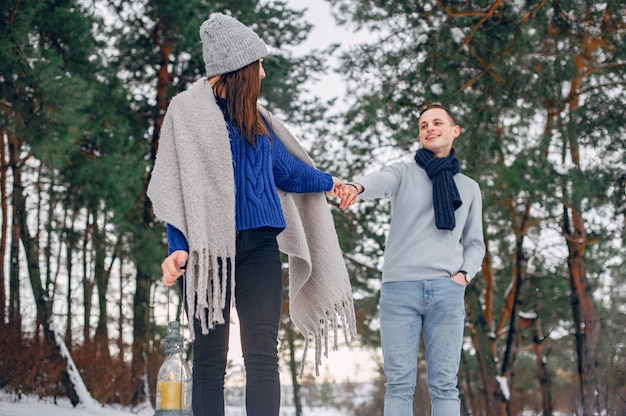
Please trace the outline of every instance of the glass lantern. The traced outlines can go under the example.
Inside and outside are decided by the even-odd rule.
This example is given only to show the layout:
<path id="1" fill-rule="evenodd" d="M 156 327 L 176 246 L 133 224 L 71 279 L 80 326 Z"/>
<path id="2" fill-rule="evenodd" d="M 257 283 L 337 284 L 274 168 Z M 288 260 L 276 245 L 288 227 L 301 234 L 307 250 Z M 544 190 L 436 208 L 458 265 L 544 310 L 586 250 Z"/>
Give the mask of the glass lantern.
<path id="1" fill-rule="evenodd" d="M 191 371 L 184 357 L 184 340 L 179 329 L 179 324 L 176 320 L 168 323 L 168 332 L 164 340 L 164 344 L 166 357 L 158 372 L 157 378 L 156 401 L 156 411 L 155 416 L 193 416 L 191 404 L 192 398 L 192 382 Z"/>

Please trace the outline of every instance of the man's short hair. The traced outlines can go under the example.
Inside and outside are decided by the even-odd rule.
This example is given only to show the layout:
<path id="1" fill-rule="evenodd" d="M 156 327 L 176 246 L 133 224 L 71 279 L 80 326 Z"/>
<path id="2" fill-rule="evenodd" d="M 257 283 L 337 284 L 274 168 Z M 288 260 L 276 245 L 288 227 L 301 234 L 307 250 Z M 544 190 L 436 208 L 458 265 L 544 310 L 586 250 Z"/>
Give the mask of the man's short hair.
<path id="1" fill-rule="evenodd" d="M 433 109 L 441 109 L 445 111 L 451 120 L 453 125 L 457 125 L 455 118 L 451 112 L 448 108 L 442 105 L 438 104 L 431 104 L 427 106 L 420 112 L 418 119 L 427 111 Z"/>

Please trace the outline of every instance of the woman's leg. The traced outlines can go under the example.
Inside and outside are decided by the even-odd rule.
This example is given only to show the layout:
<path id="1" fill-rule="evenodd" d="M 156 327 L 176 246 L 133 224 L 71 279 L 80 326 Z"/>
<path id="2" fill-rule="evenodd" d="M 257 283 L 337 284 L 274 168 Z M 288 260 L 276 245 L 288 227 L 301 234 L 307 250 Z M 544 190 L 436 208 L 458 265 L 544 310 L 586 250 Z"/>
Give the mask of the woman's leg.
<path id="1" fill-rule="evenodd" d="M 210 330 L 208 334 L 202 334 L 201 325 L 199 319 L 194 319 L 194 329 L 195 339 L 193 343 L 192 394 L 192 408 L 194 416 L 225 416 L 224 393 L 224 381 L 226 369 L 229 343 L 230 301 L 230 284 L 227 290 L 226 306 L 223 312 L 226 323 L 217 326 Z M 182 279 L 179 279 L 179 286 L 183 294 Z"/>
<path id="2" fill-rule="evenodd" d="M 203 334 L 199 320 L 194 319 L 195 339 L 193 345 L 193 363 L 192 378 L 193 384 L 192 403 L 193 415 L 198 416 L 224 416 L 224 382 L 227 360 L 229 333 L 230 307 L 226 306 L 224 313 L 226 324 L 218 325 L 207 334 Z M 230 305 L 228 299 L 226 304 Z"/>
<path id="3" fill-rule="evenodd" d="M 236 262 L 235 293 L 235 301 L 240 322 L 241 341 L 246 371 L 246 409 L 248 415 L 261 416 L 279 416 L 280 392 L 278 353 L 278 334 L 282 301 L 282 269 L 276 237 L 276 230 L 271 228 L 262 228 L 239 233 Z"/>

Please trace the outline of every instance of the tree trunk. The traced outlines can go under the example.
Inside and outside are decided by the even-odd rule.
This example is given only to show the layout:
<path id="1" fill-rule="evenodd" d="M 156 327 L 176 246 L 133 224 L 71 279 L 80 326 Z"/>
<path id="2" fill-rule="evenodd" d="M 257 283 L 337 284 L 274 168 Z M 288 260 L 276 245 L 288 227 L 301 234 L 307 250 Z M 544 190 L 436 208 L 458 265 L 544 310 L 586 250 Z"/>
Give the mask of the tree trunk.
<path id="1" fill-rule="evenodd" d="M 495 377 L 497 375 L 496 358 L 492 352 L 492 345 L 495 340 L 490 338 L 493 334 L 488 325 L 483 314 L 480 299 L 480 292 L 475 282 L 467 287 L 466 301 L 467 319 L 472 343 L 476 351 L 475 357 L 477 362 L 480 379 L 484 388 L 481 391 L 485 405 L 485 416 L 496 416 L 500 415 L 499 401 L 501 400 L 502 392 L 498 383 Z M 473 414 L 480 414 L 476 412 Z"/>
<path id="2" fill-rule="evenodd" d="M 8 318 L 9 326 L 17 333 L 21 333 L 22 325 L 20 302 L 20 286 L 19 282 L 20 266 L 20 250 L 19 246 L 20 242 L 19 205 L 19 197 L 23 191 L 23 186 L 21 178 L 21 173 L 24 163 L 20 158 L 22 143 L 14 134 L 8 132 L 9 165 L 12 170 L 13 181 L 11 199 L 12 213 L 10 259 L 9 274 L 9 299 Z"/>
<path id="3" fill-rule="evenodd" d="M 506 294 L 505 303 L 501 317 L 501 320 L 496 329 L 496 337 L 501 334 L 508 320 L 507 338 L 504 350 L 500 372 L 502 379 L 501 383 L 505 381 L 512 385 L 513 370 L 514 368 L 515 343 L 517 332 L 517 308 L 519 295 L 527 260 L 524 250 L 524 240 L 529 228 L 531 224 L 531 219 L 530 210 L 532 205 L 530 199 L 526 198 L 524 205 L 524 210 L 519 220 L 517 217 L 517 210 L 513 201 L 509 199 L 508 203 L 510 214 L 511 225 L 516 239 L 515 254 L 515 261 L 513 265 L 513 279 L 510 285 L 510 291 Z M 501 394 L 500 399 L 500 404 L 501 414 L 506 415 L 510 415 L 510 399 Z"/>
<path id="4" fill-rule="evenodd" d="M 5 139 L 9 134 L 2 128 L 0 128 L 0 221 L 1 225 L 0 232 L 0 326 L 4 326 L 6 322 L 6 302 L 7 298 L 6 291 L 5 260 L 8 228 L 7 182 L 7 175 L 8 165 Z"/>
<path id="5" fill-rule="evenodd" d="M 524 239 L 522 235 L 518 241 L 516 249 L 516 260 L 514 265 L 512 289 L 510 294 L 509 325 L 507 332 L 507 337 L 502 362 L 501 373 L 502 377 L 508 381 L 510 386 L 509 390 L 512 391 L 514 367 L 517 332 L 517 311 L 518 299 L 523 279 L 523 271 L 525 268 L 526 259 L 524 254 L 523 243 Z M 510 398 L 502 397 L 500 405 L 503 414 L 510 415 Z"/>
<path id="6" fill-rule="evenodd" d="M 132 380 L 135 391 L 132 397 L 132 404 L 137 405 L 145 402 L 147 398 L 146 383 L 148 381 L 147 360 L 147 338 L 149 322 L 149 301 L 152 282 L 152 278 L 149 274 L 144 272 L 140 264 L 137 264 L 136 288 L 133 301 L 134 307 L 133 341 L 132 356 Z"/>
<path id="7" fill-rule="evenodd" d="M 119 282 L 118 305 L 118 337 L 116 341 L 118 349 L 119 359 L 123 360 L 125 351 L 125 347 L 123 335 L 124 331 L 124 298 L 125 276 L 123 266 L 124 263 L 122 258 L 120 258 L 118 275 L 119 273 Z"/>
<path id="8" fill-rule="evenodd" d="M 98 306 L 99 310 L 98 321 L 94 338 L 96 350 L 96 358 L 106 363 L 110 361 L 109 347 L 107 301 L 107 293 L 111 267 L 107 268 L 105 264 L 106 254 L 106 243 L 105 232 L 106 226 L 101 227 L 98 222 L 97 215 L 94 215 L 94 226 L 92 236 L 95 256 L 94 263 L 94 282 L 98 291 Z M 111 261 L 114 262 L 116 257 L 116 252 L 114 252 Z"/>
<path id="9" fill-rule="evenodd" d="M 64 341 L 68 349 L 71 350 L 73 343 L 73 336 L 72 327 L 73 321 L 72 317 L 73 315 L 72 306 L 73 302 L 72 293 L 73 288 L 72 288 L 73 254 L 76 246 L 76 242 L 74 230 L 74 216 L 72 216 L 71 223 L 68 228 L 67 221 L 67 209 L 64 221 L 64 240 L 66 255 L 67 285 L 66 300 L 67 320 L 66 329 L 64 337 Z"/>
<path id="10" fill-rule="evenodd" d="M 541 320 L 537 317 L 530 323 L 531 331 L 532 331 L 533 347 L 537 367 L 537 371 L 542 397 L 542 416 L 550 416 L 553 414 L 553 410 L 551 388 L 551 378 L 547 368 L 547 362 L 543 354 L 543 343 L 545 339 L 542 330 Z"/>
<path id="11" fill-rule="evenodd" d="M 94 281 L 89 278 L 90 250 L 90 246 L 89 242 L 93 227 L 90 218 L 92 217 L 91 212 L 88 211 L 85 230 L 83 235 L 82 260 L 82 277 L 83 299 L 83 315 L 84 319 L 83 334 L 84 344 L 87 345 L 91 340 L 90 326 L 91 316 L 91 302 L 93 293 Z"/>
<path id="12" fill-rule="evenodd" d="M 485 241 L 485 255 L 482 264 L 482 270 L 485 283 L 485 287 L 483 291 L 484 301 L 484 305 L 483 316 L 485 321 L 485 325 L 488 329 L 489 333 L 493 335 L 491 345 L 491 355 L 496 358 L 497 354 L 497 350 L 495 340 L 496 340 L 495 329 L 493 299 L 494 301 L 495 278 L 492 263 L 492 258 L 487 241 Z"/>
<path id="13" fill-rule="evenodd" d="M 563 230 L 568 249 L 568 266 L 570 275 L 571 297 L 572 310 L 575 327 L 576 346 L 580 384 L 581 403 L 583 415 L 599 414 L 599 400 L 597 396 L 597 366 L 595 357 L 600 331 L 600 320 L 592 296 L 589 292 L 585 274 L 584 257 L 587 241 L 586 232 L 583 221 L 577 210 L 564 208 L 564 225 Z"/>
<path id="14" fill-rule="evenodd" d="M 73 321 L 73 291 L 72 280 L 74 257 L 78 243 L 78 234 L 76 233 L 75 226 L 76 212 L 71 213 L 71 223 L 66 226 L 67 218 L 64 221 L 64 235 L 66 255 L 67 283 L 67 292 L 66 296 L 67 310 L 67 325 L 64 340 L 67 347 L 70 351 L 72 349 L 73 341 L 73 333 L 72 329 Z"/>

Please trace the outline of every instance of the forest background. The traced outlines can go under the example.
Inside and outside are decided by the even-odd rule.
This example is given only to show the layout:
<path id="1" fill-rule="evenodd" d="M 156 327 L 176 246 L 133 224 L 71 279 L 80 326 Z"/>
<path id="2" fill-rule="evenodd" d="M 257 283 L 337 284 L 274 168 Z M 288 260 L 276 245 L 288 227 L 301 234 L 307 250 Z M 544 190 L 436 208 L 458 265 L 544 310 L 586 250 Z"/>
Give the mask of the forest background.
<path id="1" fill-rule="evenodd" d="M 0 306 L 0 389 L 16 392 L 69 397 L 74 404 L 80 401 L 60 345 L 62 339 L 94 399 L 134 407 L 153 400 L 154 377 L 163 358 L 161 341 L 167 328 L 156 314 L 175 299 L 159 282 L 159 265 L 166 252 L 163 225 L 155 220 L 145 192 L 158 144 L 160 126 L 170 98 L 203 75 L 203 65 L 197 29 L 212 11 L 228 12 L 255 29 L 270 47 L 261 102 L 299 131 L 318 167 L 346 179 L 413 156 L 416 146 L 418 113 L 427 103 L 440 102 L 456 112 L 464 133 L 455 143 L 464 173 L 477 180 L 483 189 L 486 254 L 480 273 L 466 291 L 467 329 L 459 381 L 463 415 L 511 415 L 523 412 L 622 415 L 626 408 L 625 300 L 626 174 L 626 6 L 621 1 L 567 0 L 468 1 L 446 0 L 328 0 L 338 24 L 367 33 L 367 41 L 344 49 L 335 45 L 300 56 L 292 51 L 306 39 L 312 24 L 284 1 L 241 1 L 3 0 L 0 12 Z M 361 346 L 378 349 L 377 307 L 382 253 L 389 220 L 388 202 L 363 203 L 343 212 L 330 200 L 353 287 Z M 310 376 L 298 380 L 298 356 L 304 339 L 290 324 L 286 301 L 280 341 L 285 367 L 292 376 L 294 400 L 299 403 L 300 387 L 315 381 Z M 335 111 L 337 97 L 329 100 L 306 89 L 307 81 L 328 73 L 333 55 L 348 88 L 341 111 Z M 418 382 L 416 415 L 429 414 L 422 370 Z M 380 391 L 355 414 L 381 414 Z"/>

